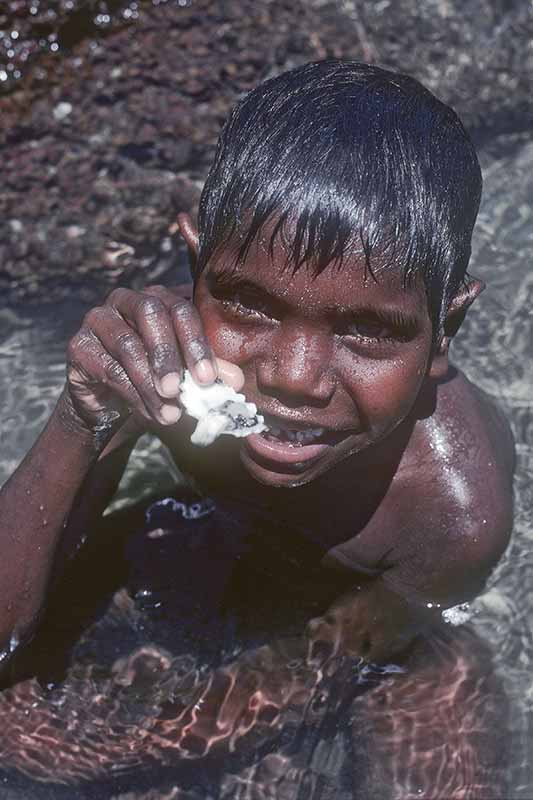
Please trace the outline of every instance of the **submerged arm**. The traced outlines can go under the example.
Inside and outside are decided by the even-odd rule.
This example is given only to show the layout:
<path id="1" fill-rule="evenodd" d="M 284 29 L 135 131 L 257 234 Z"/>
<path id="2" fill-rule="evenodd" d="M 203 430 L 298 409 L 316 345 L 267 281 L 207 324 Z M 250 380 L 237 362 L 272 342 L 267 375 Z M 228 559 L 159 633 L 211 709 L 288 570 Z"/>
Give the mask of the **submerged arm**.
<path id="1" fill-rule="evenodd" d="M 53 569 L 57 567 L 58 549 L 63 542 L 73 548 L 104 511 L 117 486 L 132 448 L 140 431 L 124 432 L 106 447 L 111 431 L 99 436 L 78 424 L 63 394 L 46 427 L 24 460 L 0 492 L 0 542 L 3 555 L 0 565 L 0 582 L 2 602 L 0 608 L 0 644 L 3 667 L 19 643 L 31 636 L 42 610 Z"/>

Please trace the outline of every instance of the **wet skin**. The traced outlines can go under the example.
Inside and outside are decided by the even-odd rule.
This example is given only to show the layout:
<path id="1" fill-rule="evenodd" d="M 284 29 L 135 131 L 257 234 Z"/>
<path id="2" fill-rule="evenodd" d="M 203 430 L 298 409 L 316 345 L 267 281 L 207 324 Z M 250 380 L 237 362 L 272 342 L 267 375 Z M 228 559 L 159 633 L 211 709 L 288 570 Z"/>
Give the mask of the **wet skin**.
<path id="1" fill-rule="evenodd" d="M 422 286 L 404 287 L 396 269 L 376 270 L 377 282 L 367 276 L 363 259 L 353 256 L 339 269 L 332 265 L 317 277 L 304 267 L 294 274 L 286 268 L 284 251 L 277 245 L 272 259 L 266 247 L 256 243 L 244 264 L 237 266 L 231 249 L 221 252 L 198 278 L 193 298 L 214 353 L 242 368 L 245 392 L 274 425 L 295 429 L 326 428 L 324 444 L 298 447 L 285 442 L 272 444 L 260 434 L 242 442 L 224 436 L 205 452 L 187 444 L 178 427 L 164 429 L 161 434 L 181 465 L 190 470 L 219 499 L 247 499 L 251 506 L 268 508 L 281 522 L 305 527 L 308 536 L 324 548 L 323 565 L 358 572 L 361 568 L 379 573 L 403 595 L 414 596 L 433 604 L 452 605 L 476 594 L 506 545 L 511 522 L 512 439 L 505 422 L 487 398 L 448 363 L 447 340 L 435 354 L 432 348 L 432 327 Z M 465 293 L 450 312 L 450 327 L 473 299 Z"/>
<path id="2" fill-rule="evenodd" d="M 373 263 L 374 280 L 366 274 L 364 259 L 356 254 L 345 260 L 341 270 L 330 264 L 318 277 L 305 265 L 292 275 L 282 245 L 277 239 L 272 257 L 262 242 L 254 243 L 245 262 L 236 268 L 232 246 L 219 251 L 198 278 L 192 304 L 184 291 L 152 286 L 140 292 L 117 288 L 101 306 L 91 310 L 67 348 L 67 385 L 47 428 L 0 495 L 0 510 L 14 560 L 0 568 L 5 604 L 0 619 L 0 641 L 9 642 L 15 629 L 20 640 L 30 633 L 41 608 L 61 541 L 69 547 L 97 521 L 116 489 L 131 449 L 143 429 L 149 428 L 167 444 L 179 465 L 193 474 L 219 501 L 268 510 L 274 524 L 305 529 L 307 537 L 322 548 L 324 565 L 352 573 L 355 586 L 362 569 L 404 597 L 450 606 L 477 593 L 506 545 L 511 523 L 512 441 L 506 425 L 487 399 L 448 363 L 447 345 L 481 286 L 472 280 L 452 301 L 441 346 L 433 352 L 431 322 L 422 285 L 404 288 L 398 270 Z M 281 437 L 253 436 L 244 441 L 223 437 L 205 450 L 190 445 L 190 421 L 180 416 L 179 383 L 185 366 L 199 382 L 210 383 L 217 373 L 256 402 L 271 426 L 300 431 L 324 429 L 316 443 L 294 446 Z M 182 215 L 180 222 L 195 267 L 198 236 L 190 219 Z M 37 535 L 42 548 L 33 547 Z"/>
<path id="3" fill-rule="evenodd" d="M 315 278 L 308 267 L 295 272 L 284 268 L 286 254 L 278 243 L 272 260 L 267 250 L 256 243 L 246 262 L 233 269 L 231 250 L 221 253 L 200 277 L 195 292 L 195 302 L 215 353 L 240 366 L 244 374 L 246 395 L 255 402 L 270 424 L 298 430 L 326 428 L 325 445 L 317 447 L 267 446 L 259 435 L 248 437 L 241 450 L 241 461 L 250 476 L 266 486 L 291 487 L 307 484 L 351 457 L 351 471 L 364 467 L 364 457 L 353 460 L 380 441 L 405 420 L 417 398 L 428 369 L 432 329 L 422 289 L 402 290 L 400 277 L 395 270 L 377 283 L 365 277 L 364 258 L 349 258 L 341 270 L 332 265 Z"/>
<path id="4" fill-rule="evenodd" d="M 169 447 L 180 467 L 191 472 L 236 517 L 252 512 L 268 521 L 259 530 L 268 538 L 268 529 L 306 536 L 320 553 L 319 566 L 339 577 L 339 596 L 306 624 L 298 646 L 312 671 L 316 652 L 388 661 L 439 620 L 441 609 L 477 595 L 507 544 L 512 515 L 513 446 L 507 424 L 486 397 L 448 363 L 447 344 L 480 287 L 473 281 L 453 300 L 441 348 L 433 353 L 431 324 L 422 286 L 404 289 L 396 272 L 376 269 L 377 283 L 365 277 L 364 261 L 353 256 L 338 271 L 332 265 L 316 277 L 303 266 L 294 276 L 284 269 L 286 259 L 275 249 L 273 260 L 258 242 L 242 266 L 234 270 L 232 252 L 220 252 L 197 280 L 193 304 L 183 291 L 151 286 L 142 292 L 120 289 L 88 314 L 68 350 L 67 385 L 47 428 L 0 495 L 0 516 L 10 557 L 0 565 L 4 602 L 0 618 L 0 633 L 8 654 L 14 630 L 19 641 L 34 631 L 52 573 L 60 560 L 60 540 L 67 549 L 98 522 L 118 484 L 131 449 L 141 432 L 150 427 Z M 190 445 L 191 421 L 180 417 L 178 393 L 180 375 L 186 365 L 199 382 L 210 383 L 218 373 L 253 400 L 274 426 L 300 430 L 325 428 L 317 442 L 300 447 L 258 436 L 245 441 L 223 437 L 205 450 Z M 284 645 L 273 641 L 269 656 L 276 680 L 285 674 Z M 189 219 L 181 225 L 194 259 L 197 238 Z M 212 592 L 208 571 L 219 568 L 210 561 L 204 568 L 205 591 Z M 247 703 L 246 684 L 238 702 Z"/>
<path id="5" fill-rule="evenodd" d="M 255 241 L 243 264 L 236 264 L 233 243 L 219 250 L 197 279 L 192 304 L 185 291 L 150 286 L 142 293 L 116 289 L 103 306 L 90 312 L 69 348 L 67 403 L 62 410 L 73 429 L 95 426 L 113 431 L 106 415 L 114 408 L 119 430 L 102 454 L 83 492 L 81 518 L 97 505 L 94 496 L 106 494 L 106 469 L 113 474 L 113 452 L 129 451 L 127 427 L 150 427 L 168 446 L 179 466 L 193 475 L 220 502 L 267 511 L 273 525 L 295 526 L 322 549 L 322 565 L 352 574 L 355 586 L 360 575 L 374 575 L 377 585 L 366 589 L 383 603 L 383 587 L 392 592 L 389 615 L 393 619 L 396 594 L 424 606 L 449 606 L 475 596 L 505 548 L 511 526 L 513 450 L 508 426 L 486 397 L 448 363 L 448 343 L 482 286 L 473 280 L 452 300 L 440 347 L 432 348 L 432 325 L 422 284 L 404 287 L 399 269 L 373 262 L 374 281 L 367 273 L 364 257 L 356 254 L 345 259 L 341 269 L 332 264 L 317 276 L 307 264 L 295 272 L 287 267 L 287 254 L 278 238 L 272 254 L 262 241 Z M 191 421 L 179 415 L 179 381 L 185 365 L 200 382 L 211 382 L 217 371 L 258 406 L 271 427 L 303 432 L 322 430 L 312 443 L 287 442 L 287 434 L 254 435 L 245 440 L 222 437 L 206 450 L 190 444 Z M 179 224 L 190 249 L 193 274 L 199 237 L 190 220 L 182 217 Z M 369 596 L 359 604 L 366 629 L 376 619 Z M 130 407 L 133 417 L 120 429 Z"/>

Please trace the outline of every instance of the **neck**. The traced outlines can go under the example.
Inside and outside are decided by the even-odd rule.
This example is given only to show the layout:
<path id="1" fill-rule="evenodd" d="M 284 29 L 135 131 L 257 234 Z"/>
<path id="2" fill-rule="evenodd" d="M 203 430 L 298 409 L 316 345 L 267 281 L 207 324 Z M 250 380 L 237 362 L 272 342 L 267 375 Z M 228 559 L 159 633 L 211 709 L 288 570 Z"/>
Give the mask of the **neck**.
<path id="1" fill-rule="evenodd" d="M 327 549 L 353 536 L 364 527 L 385 495 L 396 472 L 413 426 L 402 425 L 386 439 L 363 453 L 352 455 L 323 475 L 302 486 L 290 488 L 275 488 L 262 485 L 248 475 L 240 463 L 231 468 L 231 479 L 208 486 L 209 492 L 224 505 L 229 499 L 232 506 L 266 515 L 274 524 L 304 531 L 307 536 Z"/>
<path id="2" fill-rule="evenodd" d="M 382 441 L 360 453 L 350 456 L 333 468 L 307 485 L 290 488 L 274 488 L 260 484 L 250 476 L 241 464 L 239 450 L 233 442 L 221 439 L 211 446 L 209 456 L 199 448 L 179 442 L 166 441 L 181 468 L 196 478 L 201 488 L 222 506 L 231 507 L 235 513 L 244 512 L 257 513 L 272 520 L 272 524 L 305 531 L 307 536 L 329 548 L 357 534 L 370 519 L 386 493 L 402 459 L 418 415 L 413 413 Z M 217 467 L 224 462 L 223 471 Z"/>

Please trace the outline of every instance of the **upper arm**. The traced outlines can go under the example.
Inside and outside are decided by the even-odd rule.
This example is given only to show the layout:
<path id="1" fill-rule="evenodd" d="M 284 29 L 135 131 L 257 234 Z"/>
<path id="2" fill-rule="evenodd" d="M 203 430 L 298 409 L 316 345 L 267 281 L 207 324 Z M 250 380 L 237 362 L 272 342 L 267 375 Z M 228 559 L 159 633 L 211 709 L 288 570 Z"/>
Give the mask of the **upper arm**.
<path id="1" fill-rule="evenodd" d="M 483 589 L 486 581 L 505 548 L 508 536 L 496 535 L 492 530 L 489 535 L 474 535 L 474 531 L 463 532 L 460 537 L 453 537 L 444 545 L 436 540 L 434 529 L 424 540 L 425 529 L 419 528 L 415 537 L 397 553 L 391 552 L 387 557 L 389 562 L 380 576 L 369 579 L 362 576 L 352 591 L 345 594 L 323 615 L 309 624 L 310 647 L 327 644 L 335 650 L 376 662 L 385 662 L 405 650 L 416 637 L 442 623 L 442 610 L 472 599 Z"/>
<path id="2" fill-rule="evenodd" d="M 312 624 L 317 628 L 312 635 L 321 641 L 325 638 L 353 654 L 374 661 L 386 660 L 405 649 L 416 636 L 442 621 L 441 610 L 472 599 L 483 589 L 486 581 L 507 546 L 512 522 L 512 504 L 510 491 L 483 507 L 473 502 L 470 507 L 451 502 L 449 496 L 443 497 L 433 492 L 431 504 L 413 502 L 413 493 L 402 493 L 394 505 L 394 519 L 380 519 L 382 526 L 387 522 L 387 542 L 379 566 L 382 571 L 378 577 L 369 579 L 354 572 L 355 589 L 341 598 L 327 613 Z"/>
<path id="3" fill-rule="evenodd" d="M 464 503 L 458 502 L 447 494 L 434 496 L 430 507 L 422 508 L 419 513 L 410 509 L 399 515 L 396 545 L 387 553 L 384 579 L 393 587 L 405 594 L 418 597 L 421 601 L 445 608 L 473 599 L 483 589 L 488 578 L 507 547 L 512 526 L 512 491 L 505 490 L 482 499 L 474 494 Z"/>

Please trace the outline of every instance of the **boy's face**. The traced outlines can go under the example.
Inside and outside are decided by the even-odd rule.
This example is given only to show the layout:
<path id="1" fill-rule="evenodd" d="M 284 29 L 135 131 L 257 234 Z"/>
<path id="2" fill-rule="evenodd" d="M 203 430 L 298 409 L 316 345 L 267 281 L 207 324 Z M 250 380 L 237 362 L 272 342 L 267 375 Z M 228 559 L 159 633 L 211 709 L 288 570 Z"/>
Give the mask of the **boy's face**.
<path id="1" fill-rule="evenodd" d="M 245 374 L 245 397 L 257 404 L 271 430 L 240 440 L 242 464 L 255 479 L 270 486 L 297 486 L 311 481 L 351 455 L 360 454 L 398 427 L 412 408 L 428 370 L 432 339 L 432 326 L 423 287 L 403 288 L 398 269 L 378 271 L 378 283 L 365 278 L 364 257 L 354 256 L 346 259 L 341 269 L 331 264 L 317 277 L 304 265 L 295 273 L 285 267 L 286 255 L 278 239 L 271 259 L 266 245 L 254 243 L 244 263 L 234 266 L 235 254 L 229 247 L 219 251 L 199 277 L 195 291 L 195 301 L 216 355 L 239 365 Z"/>

